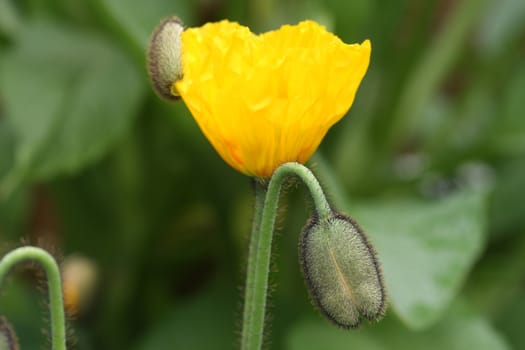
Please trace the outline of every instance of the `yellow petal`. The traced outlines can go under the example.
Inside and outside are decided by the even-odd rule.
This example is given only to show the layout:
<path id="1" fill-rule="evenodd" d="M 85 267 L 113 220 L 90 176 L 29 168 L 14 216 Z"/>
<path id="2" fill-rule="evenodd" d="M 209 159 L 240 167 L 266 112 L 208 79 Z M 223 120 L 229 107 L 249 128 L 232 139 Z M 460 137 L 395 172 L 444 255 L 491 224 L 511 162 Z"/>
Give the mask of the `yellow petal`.
<path id="1" fill-rule="evenodd" d="M 358 87 L 368 68 L 371 46 L 368 40 L 360 44 L 346 44 L 323 27 L 312 21 L 304 21 L 294 26 L 286 25 L 277 30 L 258 35 L 251 33 L 249 29 L 236 23 L 223 21 L 216 23 L 209 23 L 199 28 L 190 28 L 182 33 L 182 51 L 183 79 L 175 83 L 176 89 L 187 105 L 202 131 L 223 159 L 234 168 L 248 175 L 266 178 L 280 165 L 289 161 L 306 162 L 317 148 L 330 127 L 344 116 L 351 106 Z"/>

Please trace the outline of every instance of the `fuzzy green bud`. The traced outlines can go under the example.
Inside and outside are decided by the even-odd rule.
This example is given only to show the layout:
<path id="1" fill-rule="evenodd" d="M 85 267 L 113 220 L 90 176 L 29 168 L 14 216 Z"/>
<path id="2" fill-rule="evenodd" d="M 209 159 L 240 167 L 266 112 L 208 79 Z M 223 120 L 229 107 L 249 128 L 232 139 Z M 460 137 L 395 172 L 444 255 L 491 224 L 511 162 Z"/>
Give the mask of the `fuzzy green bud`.
<path id="1" fill-rule="evenodd" d="M 13 329 L 10 325 L 5 318 L 0 316 L 0 350 L 18 350 L 19 348 L 18 341 L 15 333 Z"/>
<path id="2" fill-rule="evenodd" d="M 183 74 L 181 53 L 181 35 L 184 29 L 181 20 L 176 17 L 171 17 L 162 21 L 155 30 L 150 40 L 148 51 L 148 70 L 151 82 L 155 90 L 160 96 L 169 100 L 176 100 L 180 98 L 173 86 L 174 83 L 182 78 Z"/>
<path id="3" fill-rule="evenodd" d="M 313 218 L 303 231 L 299 247 L 303 273 L 311 296 L 314 302 L 325 316 L 336 324 L 344 328 L 353 328 L 358 326 L 362 315 L 369 320 L 379 320 L 384 314 L 386 307 L 386 296 L 382 274 L 376 254 L 362 230 L 352 219 L 340 214 L 334 213 L 323 219 Z"/>

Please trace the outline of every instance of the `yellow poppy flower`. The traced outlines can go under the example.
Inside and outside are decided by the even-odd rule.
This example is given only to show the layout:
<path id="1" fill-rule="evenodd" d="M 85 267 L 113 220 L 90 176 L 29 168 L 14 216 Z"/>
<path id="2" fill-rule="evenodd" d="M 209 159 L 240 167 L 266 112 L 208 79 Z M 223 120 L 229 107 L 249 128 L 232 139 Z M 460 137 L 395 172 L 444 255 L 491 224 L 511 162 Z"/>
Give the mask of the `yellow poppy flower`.
<path id="1" fill-rule="evenodd" d="M 259 35 L 254 34 L 246 27 L 227 20 L 185 30 L 181 36 L 183 78 L 172 85 L 172 92 L 180 94 L 201 129 L 222 158 L 234 168 L 247 175 L 264 178 L 269 177 L 278 166 L 286 162 L 305 163 L 317 148 L 328 129 L 346 114 L 353 102 L 356 91 L 369 65 L 371 46 L 368 39 L 361 44 L 346 44 L 322 26 L 312 21 L 304 21 L 296 25 L 284 25 L 280 29 Z"/>

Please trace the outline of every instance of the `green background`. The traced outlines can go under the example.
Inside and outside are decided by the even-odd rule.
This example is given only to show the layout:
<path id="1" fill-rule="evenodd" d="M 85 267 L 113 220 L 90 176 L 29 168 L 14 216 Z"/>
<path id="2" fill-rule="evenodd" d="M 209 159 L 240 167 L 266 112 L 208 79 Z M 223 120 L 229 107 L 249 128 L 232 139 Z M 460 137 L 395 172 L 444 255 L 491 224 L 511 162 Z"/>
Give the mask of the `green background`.
<path id="1" fill-rule="evenodd" d="M 361 224 L 376 247 L 383 267 L 389 298 L 388 315 L 379 323 L 364 323 L 358 331 L 343 331 L 331 325 L 311 306 L 298 264 L 297 245 L 299 234 L 308 217 L 310 205 L 303 187 L 291 187 L 283 201 L 274 250 L 267 341 L 269 349 L 305 350 L 314 349 L 525 349 L 525 8 L 523 0 L 394 1 L 290 0 L 131 0 L 0 0 L 0 249 L 4 251 L 27 242 L 51 249 L 58 258 L 81 255 L 95 263 L 98 277 L 93 298 L 69 324 L 75 349 L 229 349 L 238 347 L 242 308 L 242 290 L 253 200 L 251 181 L 226 165 L 207 142 L 182 102 L 172 104 L 161 100 L 152 92 L 147 75 L 145 53 L 150 33 L 162 18 L 177 14 L 188 27 L 225 18 L 241 22 L 257 33 L 308 18 L 322 23 L 348 43 L 370 39 L 373 45 L 371 64 L 348 116 L 334 126 L 309 164 L 323 184 L 332 203 Z M 24 268 L 1 287 L 0 310 L 16 328 L 23 349 L 36 349 L 48 343 L 41 330 L 47 326 L 42 280 L 33 268 Z"/>

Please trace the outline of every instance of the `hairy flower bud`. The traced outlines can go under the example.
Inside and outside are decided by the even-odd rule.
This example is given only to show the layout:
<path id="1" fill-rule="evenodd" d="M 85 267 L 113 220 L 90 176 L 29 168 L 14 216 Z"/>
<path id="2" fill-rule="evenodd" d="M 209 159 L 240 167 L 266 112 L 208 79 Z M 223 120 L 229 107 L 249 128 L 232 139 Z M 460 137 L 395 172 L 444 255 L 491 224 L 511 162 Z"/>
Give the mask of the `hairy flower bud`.
<path id="1" fill-rule="evenodd" d="M 15 333 L 13 329 L 4 317 L 0 316 L 0 350 L 18 350 L 19 348 L 18 341 Z"/>
<path id="2" fill-rule="evenodd" d="M 181 57 L 181 34 L 184 29 L 181 20 L 176 17 L 171 17 L 162 21 L 155 30 L 150 40 L 148 52 L 148 69 L 151 82 L 156 91 L 160 96 L 169 100 L 176 100 L 180 98 L 174 86 L 175 81 L 182 79 L 183 73 Z"/>
<path id="3" fill-rule="evenodd" d="M 352 219 L 340 214 L 334 213 L 327 218 L 319 220 L 315 218 L 304 228 L 299 246 L 303 273 L 311 296 L 314 302 L 325 316 L 336 324 L 344 328 L 353 328 L 358 326 L 361 320 L 361 315 L 370 320 L 378 320 L 383 316 L 386 306 L 386 298 L 384 284 L 380 267 L 373 248 L 368 242 L 362 230 Z"/>

